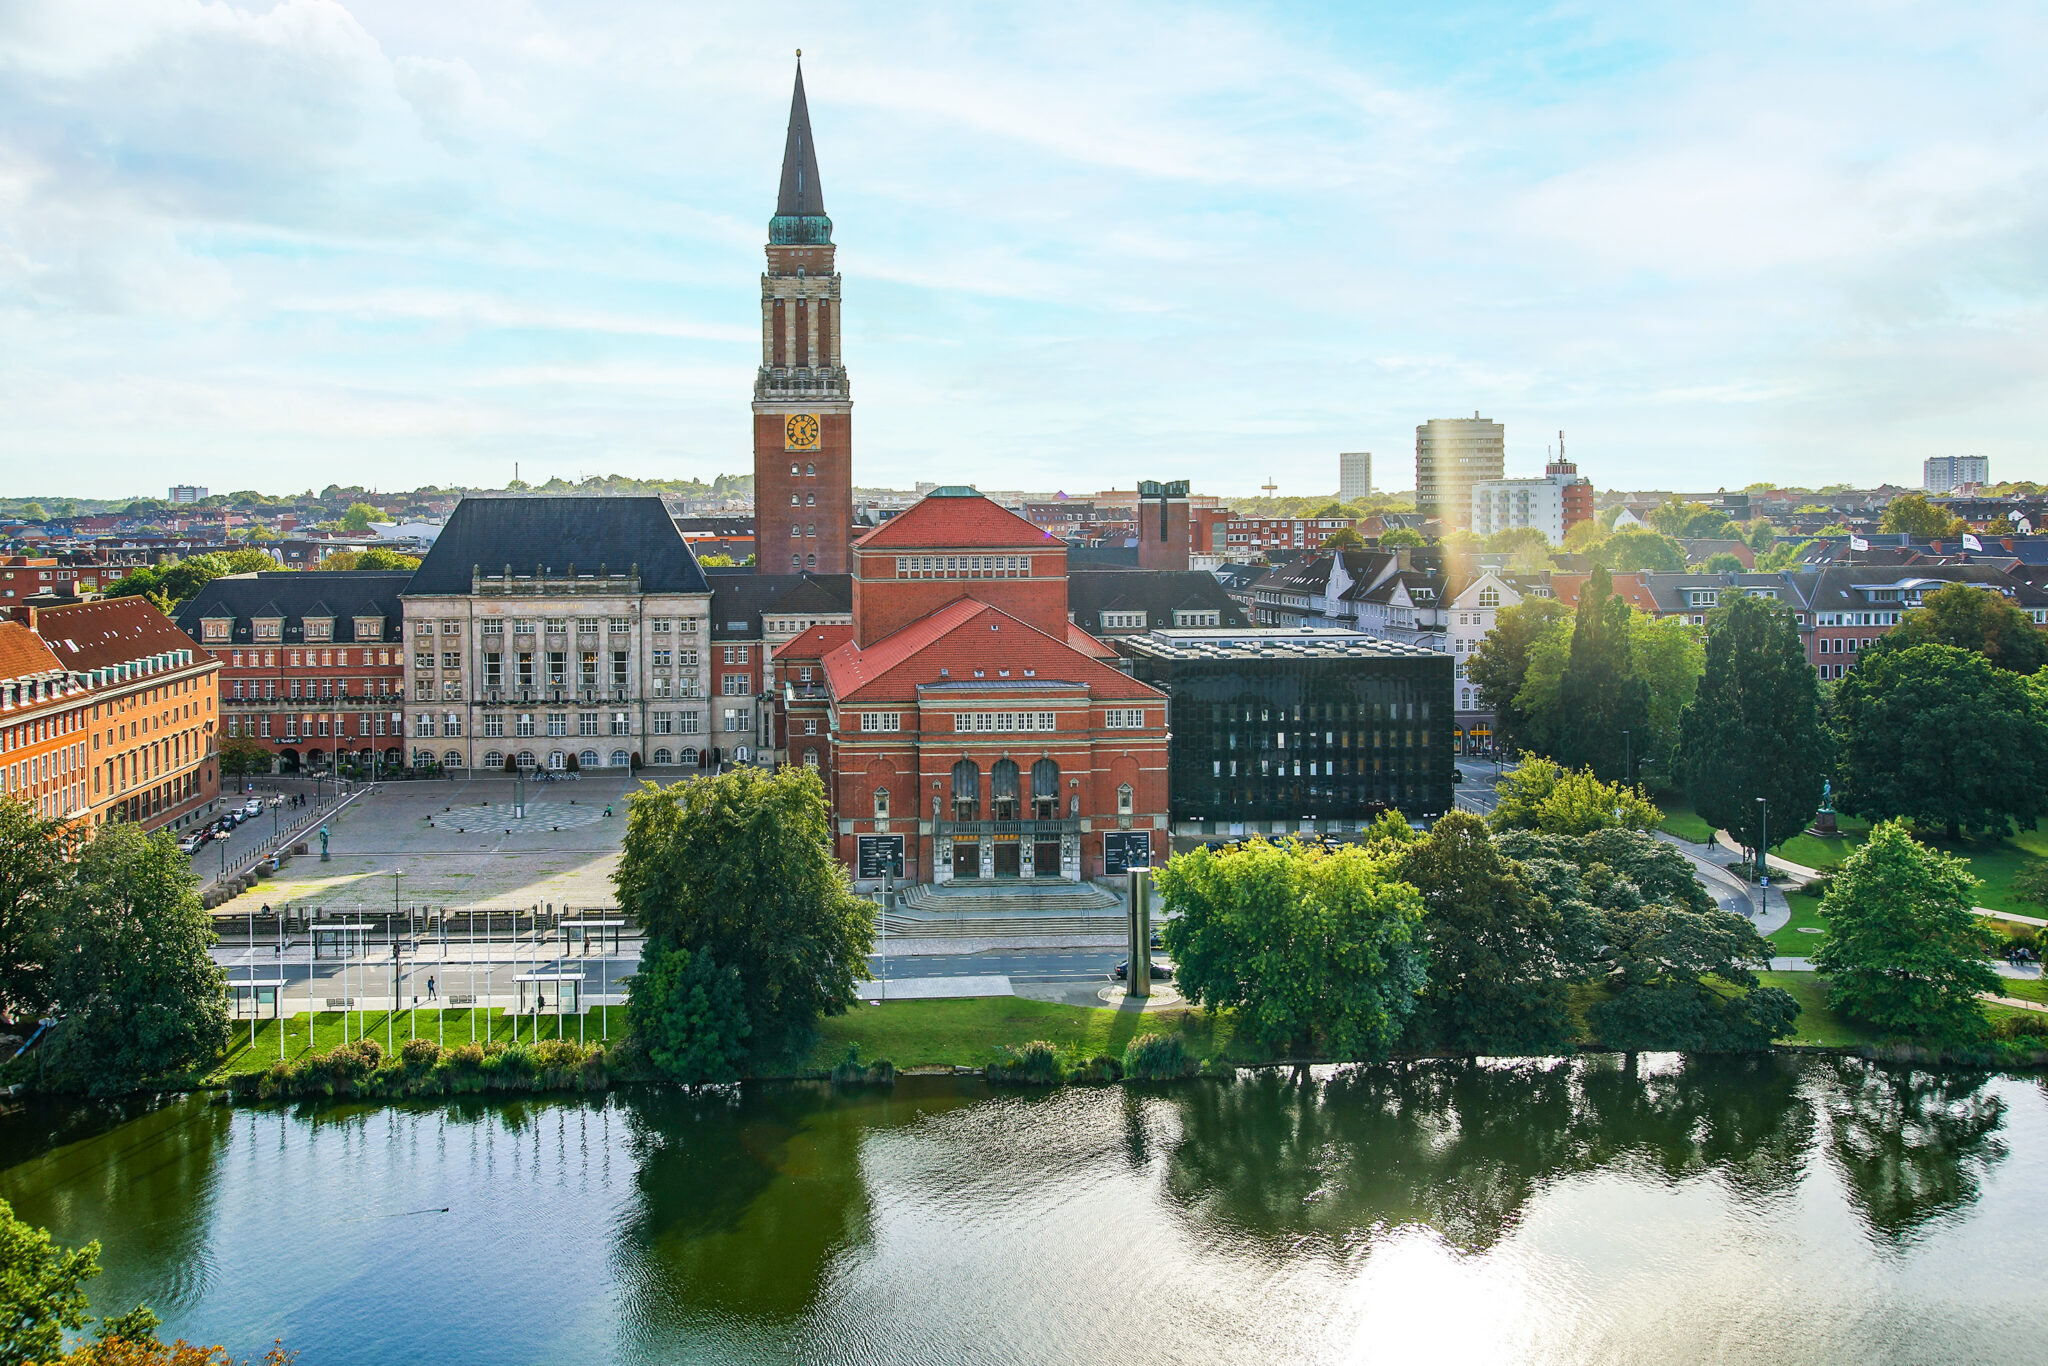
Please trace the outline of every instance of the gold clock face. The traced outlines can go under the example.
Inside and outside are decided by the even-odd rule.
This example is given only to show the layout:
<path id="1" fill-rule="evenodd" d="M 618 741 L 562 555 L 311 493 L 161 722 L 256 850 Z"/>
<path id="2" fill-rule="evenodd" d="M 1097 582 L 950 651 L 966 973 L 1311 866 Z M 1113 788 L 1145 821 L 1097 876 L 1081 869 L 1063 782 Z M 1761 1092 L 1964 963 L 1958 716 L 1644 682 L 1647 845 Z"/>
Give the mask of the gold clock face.
<path id="1" fill-rule="evenodd" d="M 820 424 L 816 414 L 791 414 L 786 419 L 785 426 L 786 448 L 790 450 L 815 450 L 819 448 Z"/>

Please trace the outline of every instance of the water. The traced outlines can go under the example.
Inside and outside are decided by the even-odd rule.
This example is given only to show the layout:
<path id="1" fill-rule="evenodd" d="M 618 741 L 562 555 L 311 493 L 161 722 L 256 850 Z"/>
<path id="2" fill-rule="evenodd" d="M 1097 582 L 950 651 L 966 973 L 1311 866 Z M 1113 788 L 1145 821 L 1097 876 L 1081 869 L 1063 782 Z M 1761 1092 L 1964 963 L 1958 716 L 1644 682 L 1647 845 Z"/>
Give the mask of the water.
<path id="1" fill-rule="evenodd" d="M 1379 1069 L 1242 1083 L 1020 1095 L 953 1078 L 906 1079 L 891 1093 L 764 1085 L 734 1097 L 649 1094 L 585 1101 L 232 1109 L 189 1100 L 129 1111 L 31 1105 L 0 1113 L 0 1196 L 67 1242 L 101 1239 L 106 1273 L 92 1288 L 103 1311 L 147 1299 L 175 1331 L 252 1355 L 280 1335 L 312 1366 L 369 1362 L 1397 1362 L 2048 1363 L 2040 1227 L 2048 1161 L 2048 1097 L 2038 1079 L 1899 1071 L 1825 1058 L 1707 1061 L 1651 1058 Z"/>

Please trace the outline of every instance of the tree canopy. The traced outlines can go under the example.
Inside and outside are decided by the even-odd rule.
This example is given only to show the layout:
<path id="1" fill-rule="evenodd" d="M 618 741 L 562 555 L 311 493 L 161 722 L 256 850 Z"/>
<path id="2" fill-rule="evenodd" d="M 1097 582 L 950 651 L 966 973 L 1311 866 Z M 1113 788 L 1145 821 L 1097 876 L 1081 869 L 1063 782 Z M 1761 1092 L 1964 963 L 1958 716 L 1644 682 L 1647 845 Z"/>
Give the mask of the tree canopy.
<path id="1" fill-rule="evenodd" d="M 1814 956 L 1815 969 L 1829 976 L 1830 1002 L 1844 1014 L 1894 1036 L 1939 1039 L 1970 1037 L 1982 1029 L 1983 1017 L 1977 993 L 1997 991 L 1999 978 L 1985 962 L 1992 939 L 1971 907 L 1978 882 L 1961 860 L 1915 842 L 1900 821 L 1885 821 L 1874 828 L 1867 840 L 1844 860 L 1821 904 L 1830 931 Z"/>
<path id="2" fill-rule="evenodd" d="M 1494 830 L 1526 829 L 1554 835 L 1579 836 L 1610 828 L 1641 830 L 1651 828 L 1661 819 L 1661 812 L 1640 789 L 1602 781 L 1587 770 L 1571 770 L 1550 759 L 1527 754 L 1513 771 L 1506 773 L 1497 785 L 1499 800 L 1489 818 Z"/>
<path id="3" fill-rule="evenodd" d="M 1567 660 L 1559 680 L 1556 715 L 1551 727 L 1550 753 L 1568 767 L 1588 767 L 1603 778 L 1624 778 L 1636 734 L 1646 734 L 1649 717 L 1649 688 L 1634 670 L 1630 647 L 1630 606 L 1612 594 L 1611 575 L 1597 567 L 1580 589 Z"/>
<path id="4" fill-rule="evenodd" d="M 134 569 L 107 589 L 108 597 L 145 596 L 168 614 L 197 594 L 206 584 L 223 575 L 278 570 L 279 564 L 264 551 L 251 548 L 223 553 L 209 553 Z"/>
<path id="5" fill-rule="evenodd" d="M 1175 857 L 1156 875 L 1162 900 L 1171 917 L 1165 920 L 1161 939 L 1178 964 L 1177 985 L 1186 998 L 1204 1007 L 1239 1011 L 1239 1030 L 1274 1055 L 1318 1053 L 1347 1061 L 1385 1057 L 1406 1027 L 1428 977 L 1418 929 L 1424 910 L 1417 890 L 1389 875 L 1379 857 L 1355 846 L 1334 852 L 1256 841 L 1226 853 L 1201 849 Z"/>
<path id="6" fill-rule="evenodd" d="M 1548 742 L 1548 716 L 1525 711 L 1521 693 L 1528 678 L 1533 650 L 1571 617 L 1570 610 L 1553 598 L 1530 597 L 1497 612 L 1494 627 L 1480 642 L 1467 663 L 1468 676 L 1478 688 L 1484 707 L 1493 713 L 1495 744 L 1510 752 L 1544 747 Z"/>
<path id="7" fill-rule="evenodd" d="M 1903 533 L 1917 539 L 1935 539 L 1959 536 L 1968 530 L 1968 525 L 1945 508 L 1931 503 L 1925 493 L 1907 493 L 1894 498 L 1885 506 L 1881 521 L 1881 530 L 1887 533 Z"/>
<path id="8" fill-rule="evenodd" d="M 1684 548 L 1670 536 L 1643 527 L 1624 527 L 1587 551 L 1598 563 L 1615 572 L 1635 572 L 1650 571 L 1679 572 L 1687 568 Z"/>
<path id="9" fill-rule="evenodd" d="M 769 775 L 750 767 L 663 788 L 645 784 L 631 799 L 623 854 L 614 877 L 623 909 L 643 926 L 651 963 L 661 969 L 634 981 L 634 995 L 701 989 L 712 1001 L 722 1000 L 719 973 L 736 973 L 745 1012 L 745 1030 L 726 1030 L 723 1037 L 745 1040 L 750 1056 L 767 1062 L 809 1046 L 819 1019 L 853 1006 L 875 931 L 872 906 L 854 894 L 833 853 L 824 789 L 816 774 L 799 765 Z M 669 1048 L 672 1056 L 704 1056 L 711 1044 L 670 1034 L 648 1046 Z M 632 1006 L 635 1020 L 683 1019 L 665 997 Z"/>
<path id="10" fill-rule="evenodd" d="M 2048 663 L 2048 634 L 2035 625 L 2028 613 L 1993 589 L 1956 581 L 1925 595 L 1919 608 L 1906 612 L 1898 624 L 1879 639 L 1876 649 L 1899 650 L 1922 644 L 1945 645 L 1976 652 L 1997 668 L 2033 675 Z"/>

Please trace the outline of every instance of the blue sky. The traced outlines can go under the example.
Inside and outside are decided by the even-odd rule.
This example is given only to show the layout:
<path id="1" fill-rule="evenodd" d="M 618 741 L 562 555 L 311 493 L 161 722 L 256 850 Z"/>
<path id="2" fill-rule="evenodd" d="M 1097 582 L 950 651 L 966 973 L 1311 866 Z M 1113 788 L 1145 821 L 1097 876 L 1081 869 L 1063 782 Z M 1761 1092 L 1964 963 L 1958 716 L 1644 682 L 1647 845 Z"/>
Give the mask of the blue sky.
<path id="1" fill-rule="evenodd" d="M 978 4 L 368 3 L 195 4 L 172 0 L 0 0 L 0 492 L 158 495 L 172 481 L 284 491 L 336 480 L 388 487 L 601 473 L 703 477 L 750 468 L 747 403 L 758 352 L 758 274 L 799 45 L 845 284 L 858 483 L 946 481 L 1079 491 L 1182 476 L 1217 492 L 1333 490 L 1338 450 L 1371 449 L 1381 487 L 1411 488 L 1415 423 L 1480 411 L 1507 424 L 1510 473 L 1536 473 L 1557 430 L 1600 487 L 1736 487 L 1747 482 L 1914 481 L 1926 454 L 1987 453 L 1997 477 L 2047 478 L 2048 10 L 2036 3 L 1651 6 Z"/>

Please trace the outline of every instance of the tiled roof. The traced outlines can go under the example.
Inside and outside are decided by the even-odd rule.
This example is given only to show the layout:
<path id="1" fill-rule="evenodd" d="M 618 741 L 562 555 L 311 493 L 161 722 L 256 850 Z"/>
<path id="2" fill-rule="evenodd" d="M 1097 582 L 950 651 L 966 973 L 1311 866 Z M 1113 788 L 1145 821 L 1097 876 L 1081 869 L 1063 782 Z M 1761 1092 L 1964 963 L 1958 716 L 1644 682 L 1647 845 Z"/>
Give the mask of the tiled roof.
<path id="1" fill-rule="evenodd" d="M 533 575 L 538 566 L 550 574 L 607 572 L 620 575 L 637 565 L 645 593 L 702 593 L 710 588 L 694 555 L 658 496 L 561 496 L 465 497 L 457 506 L 406 590 L 408 594 L 468 594 L 474 568 L 486 575 Z"/>
<path id="2" fill-rule="evenodd" d="M 27 679 L 64 671 L 64 667 L 41 638 L 24 624 L 12 621 L 0 621 L 0 679 L 9 681 Z"/>
<path id="3" fill-rule="evenodd" d="M 120 597 L 40 610 L 36 630 L 65 668 L 76 671 L 115 666 L 169 651 L 189 650 L 197 660 L 207 660 L 197 643 L 148 601 L 139 597 Z"/>
<path id="4" fill-rule="evenodd" d="M 973 682 L 976 668 L 1000 678 L 999 669 L 1010 668 L 1012 681 L 1026 685 L 1025 669 L 1046 686 L 1087 686 L 1094 696 L 1114 699 L 1159 697 L 1159 692 L 1067 643 L 1047 635 L 996 608 L 963 597 L 865 649 L 850 640 L 827 655 L 823 661 L 832 692 L 839 701 L 914 701 L 919 686 L 945 682 Z"/>
<path id="5" fill-rule="evenodd" d="M 1045 548 L 1062 547 L 1064 543 L 1043 529 L 970 490 L 960 491 L 944 490 L 929 494 L 906 510 L 860 537 L 855 546 L 862 550 L 915 549 L 963 547 L 1016 547 Z"/>
<path id="6" fill-rule="evenodd" d="M 851 612 L 851 575 L 761 574 L 745 568 L 715 568 L 706 572 L 712 589 L 711 622 L 713 639 L 756 639 L 763 633 L 762 614 L 809 613 L 821 616 Z"/>
<path id="7" fill-rule="evenodd" d="M 775 647 L 772 658 L 819 659 L 852 638 L 854 627 L 849 623 L 831 623 L 810 628 Z"/>
<path id="8" fill-rule="evenodd" d="M 233 618 L 229 643 L 246 644 L 253 641 L 253 622 L 260 618 L 282 618 L 281 641 L 295 643 L 304 641 L 304 619 L 331 618 L 334 643 L 355 643 L 355 620 L 360 617 L 382 618 L 381 641 L 397 641 L 402 612 L 399 596 L 412 578 L 411 571 L 309 571 L 270 571 L 214 579 L 178 610 L 177 625 L 195 638 L 203 638 L 202 623 L 208 619 Z"/>
<path id="9" fill-rule="evenodd" d="M 1102 612 L 1146 612 L 1148 628 L 1169 628 L 1175 625 L 1173 613 L 1178 610 L 1212 610 L 1220 613 L 1220 625 L 1233 626 L 1247 625 L 1243 609 L 1226 594 L 1216 576 L 1203 571 L 1069 570 L 1068 581 L 1069 611 L 1075 622 L 1087 627 L 1099 627 Z"/>
<path id="10" fill-rule="evenodd" d="M 1098 659 L 1112 659 L 1117 657 L 1117 652 L 1102 641 L 1077 625 L 1069 622 L 1066 627 L 1066 644 L 1079 652 Z"/>

